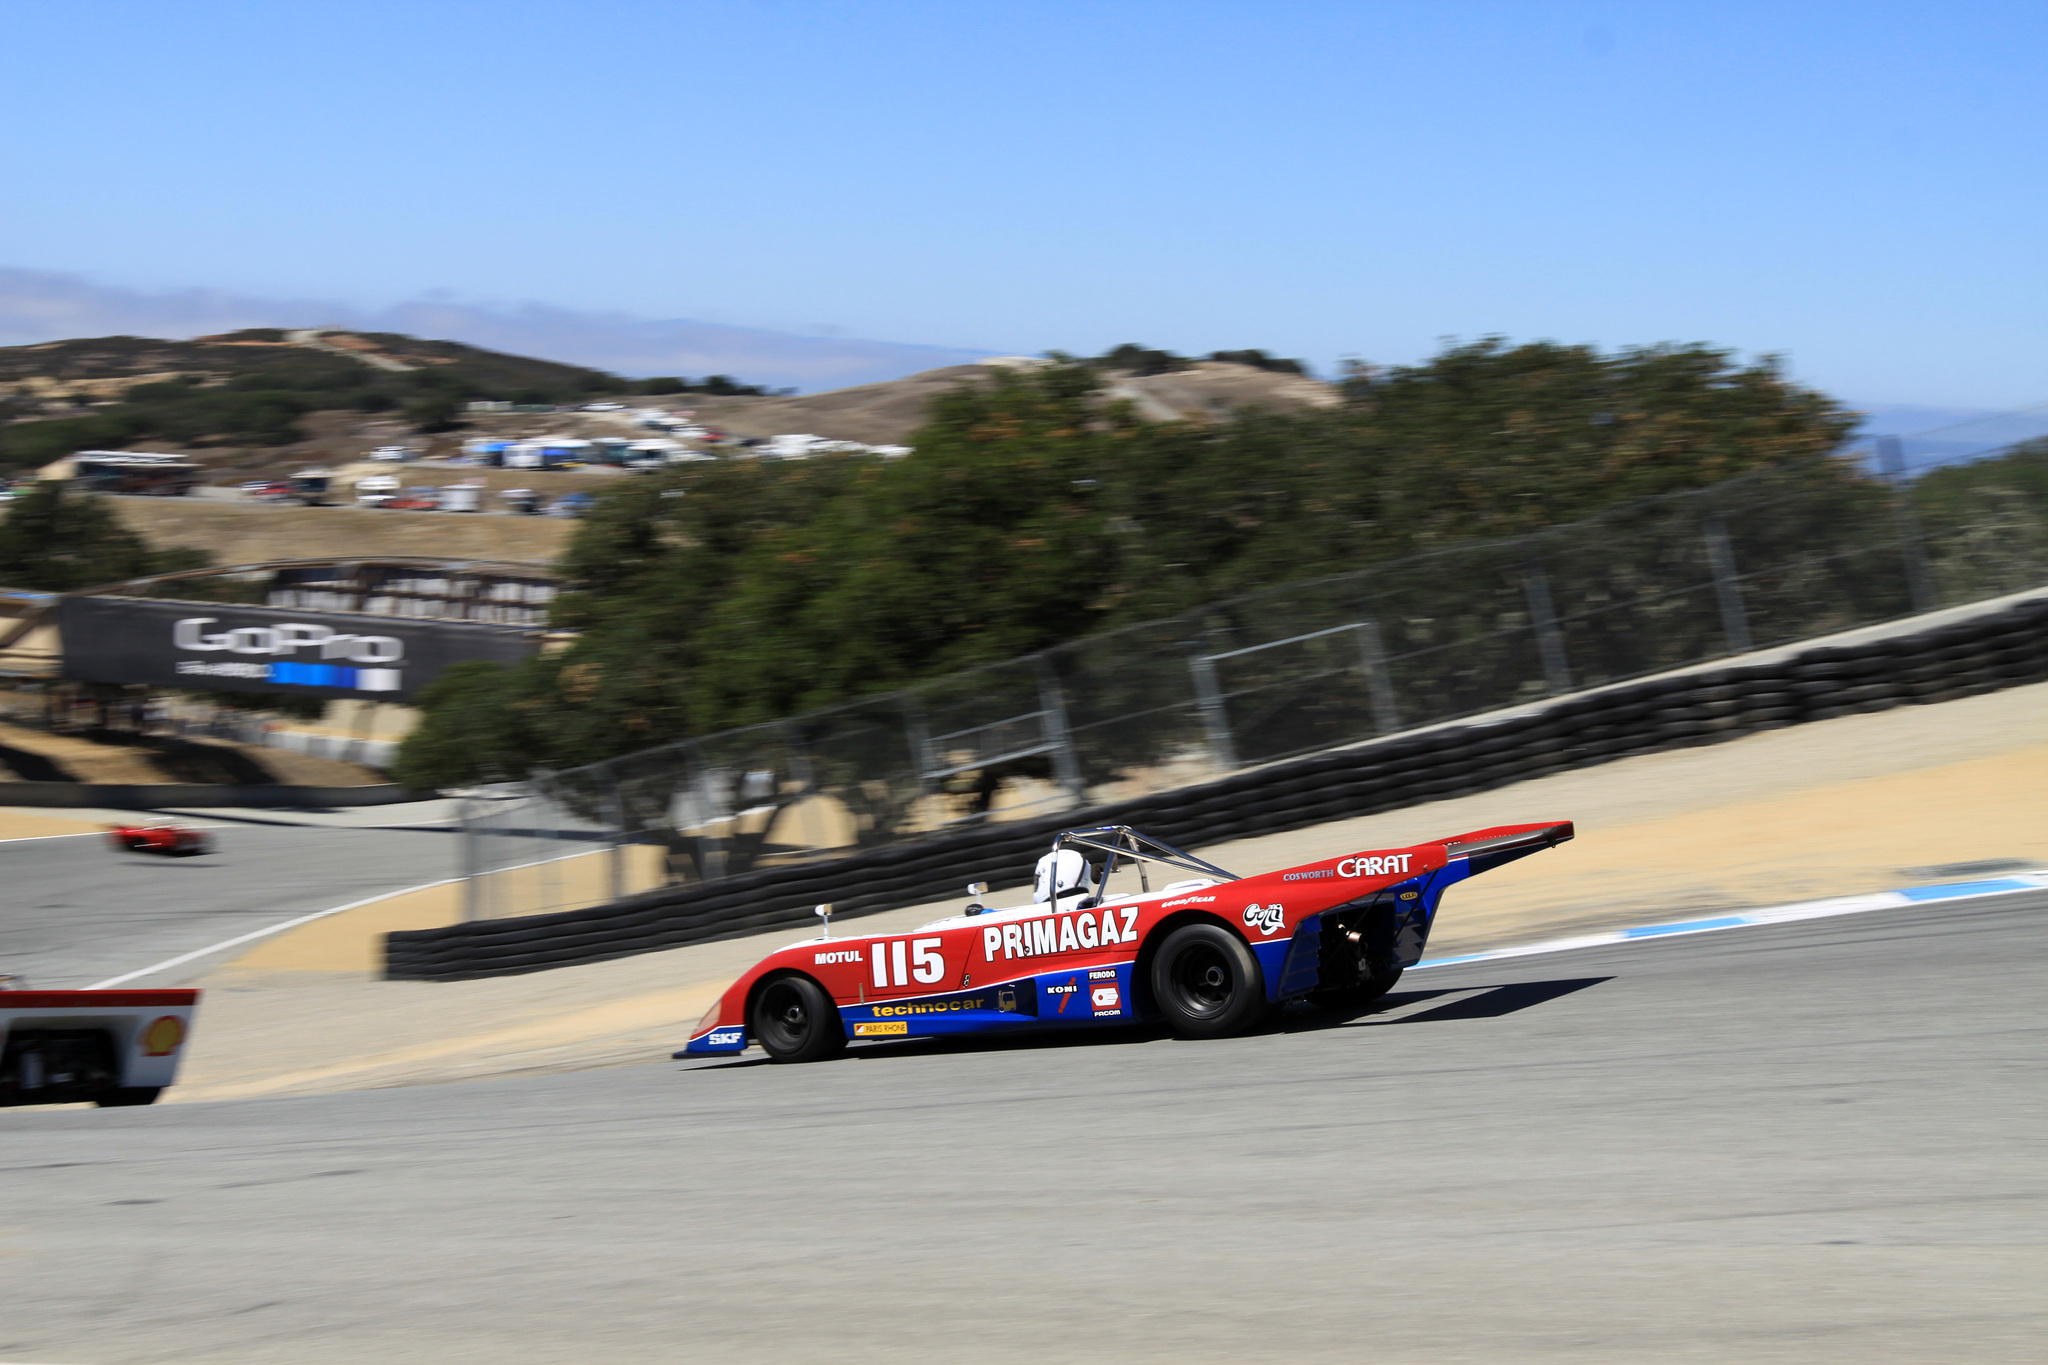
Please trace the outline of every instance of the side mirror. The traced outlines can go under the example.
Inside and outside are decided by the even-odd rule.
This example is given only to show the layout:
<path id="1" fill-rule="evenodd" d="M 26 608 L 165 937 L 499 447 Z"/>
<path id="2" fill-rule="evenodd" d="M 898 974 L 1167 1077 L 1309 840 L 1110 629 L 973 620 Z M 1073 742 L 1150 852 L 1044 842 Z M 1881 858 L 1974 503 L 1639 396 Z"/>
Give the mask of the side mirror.
<path id="1" fill-rule="evenodd" d="M 822 937 L 830 937 L 830 918 L 833 906 L 829 903 L 824 903 L 816 906 L 814 912 L 820 919 L 822 923 Z"/>
<path id="2" fill-rule="evenodd" d="M 970 898 L 970 902 L 964 911 L 965 915 L 971 917 L 984 913 L 987 908 L 979 899 L 987 894 L 989 888 L 986 882 L 970 883 L 967 888 Z"/>

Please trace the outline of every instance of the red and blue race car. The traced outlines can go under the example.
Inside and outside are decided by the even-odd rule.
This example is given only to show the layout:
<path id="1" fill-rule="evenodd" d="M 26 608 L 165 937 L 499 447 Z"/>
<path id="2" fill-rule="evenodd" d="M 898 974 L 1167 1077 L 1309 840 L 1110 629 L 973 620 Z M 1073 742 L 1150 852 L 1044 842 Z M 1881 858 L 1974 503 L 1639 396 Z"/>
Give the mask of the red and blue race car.
<path id="1" fill-rule="evenodd" d="M 906 933 L 845 937 L 822 936 L 778 950 L 742 976 L 704 1016 L 680 1056 L 739 1053 L 754 1041 L 776 1062 L 819 1061 L 854 1040 L 1162 1021 L 1183 1038 L 1221 1037 L 1250 1028 L 1284 1002 L 1297 999 L 1335 1006 L 1362 1004 L 1384 993 L 1420 959 L 1443 892 L 1461 880 L 1572 839 L 1571 822 L 1549 822 L 1491 828 L 1407 847 L 1358 853 L 1244 878 L 1121 825 L 1064 831 L 1037 865 L 1032 904 L 1001 909 L 980 905 L 981 883 L 964 912 Z"/>

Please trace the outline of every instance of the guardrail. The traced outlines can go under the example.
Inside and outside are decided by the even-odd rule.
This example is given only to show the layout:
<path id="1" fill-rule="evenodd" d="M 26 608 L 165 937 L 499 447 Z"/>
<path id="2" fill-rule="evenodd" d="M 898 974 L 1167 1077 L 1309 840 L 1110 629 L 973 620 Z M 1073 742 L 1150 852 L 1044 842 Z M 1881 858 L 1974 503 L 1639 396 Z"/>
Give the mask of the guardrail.
<path id="1" fill-rule="evenodd" d="M 386 976 L 395 979 L 451 980 L 543 970 L 808 923 L 815 903 L 830 900 L 841 918 L 908 906 L 954 894 L 972 879 L 1019 886 L 1055 831 L 1080 824 L 1128 823 L 1182 847 L 1200 847 L 1482 791 L 1560 771 L 1839 716 L 1957 698 L 2048 679 L 2048 600 L 2038 598 L 1961 621 L 1851 644 L 1819 645 L 1747 665 L 1706 668 L 1602 688 L 1488 721 L 1451 724 L 1281 763 L 1135 800 L 884 847 L 849 856 L 655 891 L 580 910 L 392 933 L 386 939 Z"/>
<path id="2" fill-rule="evenodd" d="M 101 809 L 145 811 L 194 808 L 321 809 L 388 805 L 429 799 L 438 793 L 417 791 L 391 783 L 348 787 L 318 787 L 283 785 L 137 784 L 90 784 L 40 781 L 0 783 L 0 806 Z"/>

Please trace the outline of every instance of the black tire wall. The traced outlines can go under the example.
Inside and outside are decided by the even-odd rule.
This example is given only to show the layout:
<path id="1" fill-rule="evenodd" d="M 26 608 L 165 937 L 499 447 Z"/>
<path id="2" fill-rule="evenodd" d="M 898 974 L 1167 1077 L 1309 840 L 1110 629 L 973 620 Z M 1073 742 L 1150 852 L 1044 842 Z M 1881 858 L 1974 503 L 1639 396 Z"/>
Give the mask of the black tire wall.
<path id="1" fill-rule="evenodd" d="M 391 933 L 386 939 L 386 976 L 392 979 L 453 980 L 535 971 L 813 923 L 812 907 L 830 900 L 839 919 L 960 895 L 971 880 L 1020 885 L 1058 830 L 1099 823 L 1131 824 L 1180 847 L 1196 848 L 1495 788 L 1535 776 L 1822 719 L 1957 698 L 2048 679 L 2048 600 L 2035 600 L 1977 618 L 1855 646 L 1814 648 L 1772 664 L 1702 669 L 1569 697 L 1498 721 L 1442 727 L 1297 759 L 1130 801 L 909 842 L 844 857 L 652 892 L 581 910 Z"/>

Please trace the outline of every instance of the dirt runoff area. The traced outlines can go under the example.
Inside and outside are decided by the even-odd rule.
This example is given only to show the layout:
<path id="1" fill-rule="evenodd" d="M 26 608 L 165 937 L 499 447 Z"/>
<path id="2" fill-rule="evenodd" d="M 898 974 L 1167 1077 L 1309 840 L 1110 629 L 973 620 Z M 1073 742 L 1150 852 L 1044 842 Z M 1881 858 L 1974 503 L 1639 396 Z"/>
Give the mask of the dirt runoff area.
<path id="1" fill-rule="evenodd" d="M 1248 874 L 1354 851 L 1395 847 L 1503 823 L 1572 818 L 1579 838 L 1455 888 L 1445 899 L 1430 947 L 1433 955 L 1537 941 L 1591 930 L 1972 876 L 1988 864 L 2048 867 L 2048 684 L 1941 704 L 1823 722 L 1702 748 L 1645 756 L 1463 798 L 1198 850 L 1221 865 Z M 491 1075 L 643 1062 L 674 1050 L 726 985 L 768 950 L 801 936 L 798 929 L 530 975 L 459 983 L 382 982 L 359 970 L 363 953 L 346 945 L 348 916 L 338 916 L 314 939 L 293 949 L 289 934 L 212 974 L 182 1084 L 166 1098 L 187 1101 L 425 1083 Z M 850 921 L 852 932 L 900 931 L 959 908 L 957 899 Z M 366 909 L 363 933 L 391 927 Z"/>

